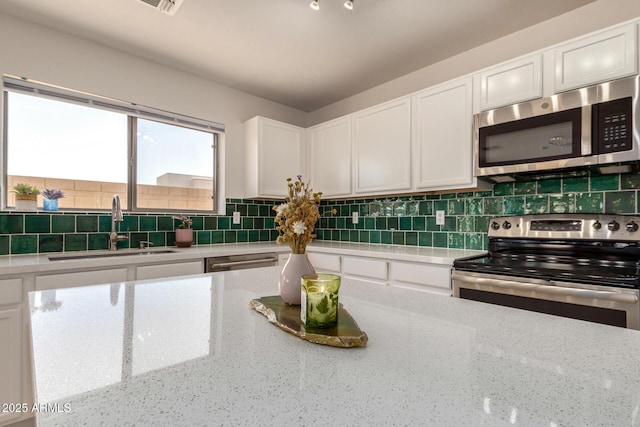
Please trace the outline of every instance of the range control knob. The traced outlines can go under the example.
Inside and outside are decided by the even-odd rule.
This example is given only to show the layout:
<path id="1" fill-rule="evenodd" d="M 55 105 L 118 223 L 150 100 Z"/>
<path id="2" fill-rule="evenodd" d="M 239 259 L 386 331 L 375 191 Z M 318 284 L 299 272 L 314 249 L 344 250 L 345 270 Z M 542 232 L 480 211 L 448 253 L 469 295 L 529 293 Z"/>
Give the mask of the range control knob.
<path id="1" fill-rule="evenodd" d="M 638 224 L 633 221 L 627 223 L 625 227 L 626 231 L 631 232 L 635 232 L 637 231 L 639 227 Z"/>
<path id="2" fill-rule="evenodd" d="M 593 225 L 593 228 L 597 230 L 600 230 L 602 228 L 602 224 L 597 220 L 596 221 Z"/>
<path id="3" fill-rule="evenodd" d="M 504 221 L 502 225 L 503 228 L 507 230 L 511 228 L 511 226 L 510 222 L 506 221 Z"/>
<path id="4" fill-rule="evenodd" d="M 620 228 L 620 224 L 617 221 L 613 220 L 612 221 L 608 223 L 607 227 L 609 231 L 616 231 Z"/>
<path id="5" fill-rule="evenodd" d="M 491 228 L 494 230 L 498 230 L 500 227 L 499 223 L 498 223 L 494 221 L 493 221 L 491 225 Z"/>

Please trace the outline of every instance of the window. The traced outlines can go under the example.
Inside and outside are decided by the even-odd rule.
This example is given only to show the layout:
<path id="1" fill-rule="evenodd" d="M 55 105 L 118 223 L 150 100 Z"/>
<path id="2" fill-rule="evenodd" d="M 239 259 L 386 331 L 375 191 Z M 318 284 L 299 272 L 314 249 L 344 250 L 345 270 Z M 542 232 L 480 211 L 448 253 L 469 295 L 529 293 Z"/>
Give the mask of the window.
<path id="1" fill-rule="evenodd" d="M 10 191 L 16 183 L 26 183 L 39 189 L 54 188 L 62 190 L 66 196 L 59 202 L 60 209 L 99 210 L 110 210 L 113 194 L 119 194 L 124 209 L 135 211 L 203 211 L 224 213 L 224 195 L 219 185 L 218 168 L 219 147 L 224 129 L 221 125 L 112 100 L 48 86 L 33 82 L 5 77 L 5 189 L 4 206 L 14 207 L 14 194 Z"/>
<path id="2" fill-rule="evenodd" d="M 136 182 L 137 206 L 141 208 L 206 210 L 211 208 L 214 179 L 214 157 L 211 149 L 216 145 L 215 134 L 175 126 L 143 119 L 137 119 L 137 165 Z"/>

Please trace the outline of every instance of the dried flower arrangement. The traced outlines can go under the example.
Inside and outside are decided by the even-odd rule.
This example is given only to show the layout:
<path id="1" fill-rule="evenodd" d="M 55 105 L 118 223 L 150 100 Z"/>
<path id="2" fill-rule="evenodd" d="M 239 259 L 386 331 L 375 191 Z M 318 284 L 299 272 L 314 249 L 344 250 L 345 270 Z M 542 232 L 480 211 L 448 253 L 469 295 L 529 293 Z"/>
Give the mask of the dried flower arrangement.
<path id="1" fill-rule="evenodd" d="M 286 202 L 272 208 L 277 212 L 275 220 L 276 229 L 279 233 L 276 243 L 287 243 L 294 254 L 304 254 L 306 250 L 306 246 L 317 236 L 314 233 L 315 225 L 320 217 L 319 208 L 322 192 L 315 193 L 309 187 L 309 182 L 303 183 L 301 175 L 298 175 L 296 182 L 289 178 L 287 179 L 288 191 L 288 195 L 285 199 Z M 329 212 L 335 214 L 335 209 Z"/>
<path id="2" fill-rule="evenodd" d="M 190 229 L 192 225 L 192 219 L 186 216 L 180 215 L 176 216 L 172 216 L 172 219 L 180 221 L 180 223 L 177 228 L 184 229 Z"/>
<path id="3" fill-rule="evenodd" d="M 46 189 L 42 191 L 42 196 L 46 199 L 54 200 L 56 199 L 65 198 L 64 194 L 61 190 L 57 189 Z"/>

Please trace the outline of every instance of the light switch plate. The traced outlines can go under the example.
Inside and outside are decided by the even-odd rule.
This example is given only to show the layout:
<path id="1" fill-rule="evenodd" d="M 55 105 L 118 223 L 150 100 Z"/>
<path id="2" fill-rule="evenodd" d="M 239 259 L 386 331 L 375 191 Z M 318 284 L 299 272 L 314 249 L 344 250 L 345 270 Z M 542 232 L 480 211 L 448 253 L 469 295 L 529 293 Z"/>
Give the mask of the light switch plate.
<path id="1" fill-rule="evenodd" d="M 358 224 L 359 220 L 359 216 L 358 212 L 353 212 L 352 215 L 352 223 L 354 224 Z"/>
<path id="2" fill-rule="evenodd" d="M 436 225 L 444 225 L 445 223 L 445 211 L 443 210 L 437 210 L 436 213 Z"/>
<path id="3" fill-rule="evenodd" d="M 240 212 L 239 212 L 235 211 L 237 212 L 233 212 L 233 224 L 240 224 L 241 220 L 240 219 Z"/>

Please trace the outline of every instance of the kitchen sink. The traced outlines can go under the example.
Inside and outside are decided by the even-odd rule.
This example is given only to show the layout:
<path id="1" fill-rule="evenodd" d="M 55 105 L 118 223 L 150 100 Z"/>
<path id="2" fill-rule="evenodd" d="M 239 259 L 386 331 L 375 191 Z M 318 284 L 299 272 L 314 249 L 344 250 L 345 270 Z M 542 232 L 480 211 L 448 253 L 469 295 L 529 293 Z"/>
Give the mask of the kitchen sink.
<path id="1" fill-rule="evenodd" d="M 163 254 L 172 253 L 177 252 L 172 249 L 150 250 L 143 250 L 117 251 L 109 252 L 101 252 L 93 254 L 86 254 L 88 253 L 73 255 L 52 255 L 48 256 L 49 261 L 79 260 L 84 259 L 106 258 L 124 256 L 138 256 L 143 255 L 147 256 L 157 254 Z"/>

